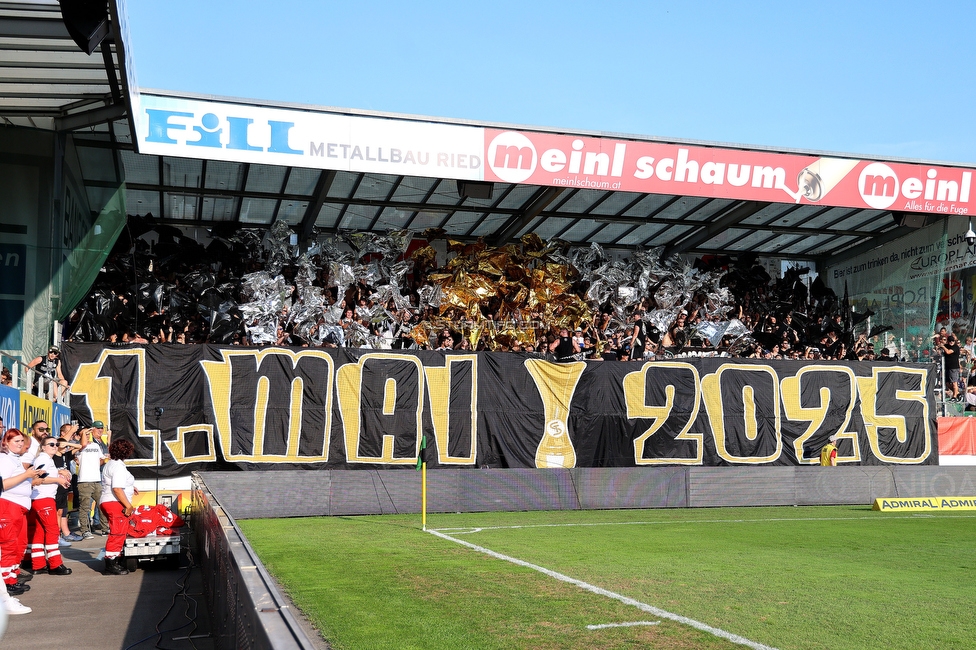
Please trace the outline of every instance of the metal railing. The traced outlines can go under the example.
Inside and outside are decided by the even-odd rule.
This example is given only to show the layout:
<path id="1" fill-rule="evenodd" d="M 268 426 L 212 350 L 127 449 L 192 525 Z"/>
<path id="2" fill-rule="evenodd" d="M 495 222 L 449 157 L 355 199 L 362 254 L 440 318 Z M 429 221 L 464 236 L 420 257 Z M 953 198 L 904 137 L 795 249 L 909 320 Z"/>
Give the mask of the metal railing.
<path id="1" fill-rule="evenodd" d="M 70 406 L 70 389 L 66 386 L 61 386 L 56 379 L 47 378 L 15 357 L 0 353 L 0 365 L 10 372 L 10 386 L 16 389 L 66 406 Z"/>

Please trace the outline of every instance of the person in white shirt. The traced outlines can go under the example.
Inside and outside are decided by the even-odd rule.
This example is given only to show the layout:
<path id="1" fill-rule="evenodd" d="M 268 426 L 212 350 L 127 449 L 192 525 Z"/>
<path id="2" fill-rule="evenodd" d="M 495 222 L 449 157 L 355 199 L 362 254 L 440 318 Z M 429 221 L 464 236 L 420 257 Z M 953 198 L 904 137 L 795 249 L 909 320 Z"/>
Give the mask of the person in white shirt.
<path id="1" fill-rule="evenodd" d="M 20 561 L 24 554 L 23 533 L 26 527 L 26 515 L 30 506 L 31 482 L 42 473 L 33 467 L 25 469 L 21 461 L 21 455 L 27 446 L 27 438 L 19 429 L 8 429 L 2 438 L 2 453 L 0 453 L 0 478 L 2 482 L 3 491 L 0 495 L 0 576 L 5 584 L 5 589 L 0 590 L 0 597 L 8 614 L 25 614 L 30 612 L 32 608 L 22 605 L 15 596 L 25 593 L 29 585 L 17 585 Z"/>
<path id="2" fill-rule="evenodd" d="M 47 435 L 40 444 L 40 450 L 33 462 L 33 467 L 39 470 L 39 481 L 35 481 L 31 494 L 31 507 L 29 515 L 30 533 L 31 568 L 34 573 L 45 572 L 51 575 L 71 575 L 71 569 L 65 566 L 60 552 L 58 540 L 60 529 L 60 523 L 55 498 L 58 486 L 67 487 L 70 483 L 70 479 L 60 475 L 52 457 L 57 452 L 57 438 Z"/>
<path id="3" fill-rule="evenodd" d="M 106 464 L 102 474 L 102 492 L 99 504 L 104 517 L 109 523 L 110 527 L 105 549 L 105 573 L 109 575 L 124 575 L 128 573 L 120 560 L 128 529 L 128 520 L 134 510 L 131 499 L 138 492 L 134 486 L 134 478 L 125 465 L 124 461 L 131 456 L 135 446 L 127 440 L 115 440 L 109 447 L 110 460 Z"/>
<path id="4" fill-rule="evenodd" d="M 91 512 L 93 504 L 97 504 L 98 498 L 101 492 L 101 467 L 106 458 L 101 446 L 98 441 L 102 433 L 104 425 L 101 421 L 95 421 L 92 427 L 81 430 L 81 450 L 77 452 L 76 459 L 78 467 L 79 519 L 79 532 L 84 539 L 91 539 L 93 535 L 91 520 Z"/>
<path id="5" fill-rule="evenodd" d="M 577 328 L 574 333 L 573 338 L 574 342 L 578 344 L 581 348 L 585 341 L 585 339 L 582 328 Z"/>
<path id="6" fill-rule="evenodd" d="M 32 466 L 34 459 L 40 451 L 40 443 L 49 433 L 49 428 L 46 421 L 42 420 L 36 420 L 33 424 L 30 430 L 30 437 L 28 440 L 28 446 L 25 451 L 21 456 L 21 460 L 26 468 Z"/>

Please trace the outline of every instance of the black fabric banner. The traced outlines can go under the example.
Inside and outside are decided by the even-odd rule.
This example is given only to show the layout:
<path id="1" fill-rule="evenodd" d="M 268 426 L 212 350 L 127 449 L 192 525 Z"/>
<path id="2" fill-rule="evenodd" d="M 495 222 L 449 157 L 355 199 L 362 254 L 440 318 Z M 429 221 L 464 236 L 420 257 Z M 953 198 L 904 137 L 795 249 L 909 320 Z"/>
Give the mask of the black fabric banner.
<path id="1" fill-rule="evenodd" d="M 775 361 L 706 358 L 645 362 L 552 362 L 520 353 L 459 353 L 231 347 L 203 345 L 104 346 L 100 344 L 64 344 L 62 356 L 64 375 L 71 380 L 73 413 L 84 423 L 102 419 L 117 437 L 132 440 L 137 450 L 129 463 L 137 476 L 177 476 L 199 469 L 360 468 L 415 467 L 422 435 L 429 441 L 423 458 L 433 467 L 611 467 L 653 465 L 789 465 L 818 463 L 820 450 L 831 435 L 839 435 L 839 464 L 938 464 L 934 366 L 914 364 Z"/>

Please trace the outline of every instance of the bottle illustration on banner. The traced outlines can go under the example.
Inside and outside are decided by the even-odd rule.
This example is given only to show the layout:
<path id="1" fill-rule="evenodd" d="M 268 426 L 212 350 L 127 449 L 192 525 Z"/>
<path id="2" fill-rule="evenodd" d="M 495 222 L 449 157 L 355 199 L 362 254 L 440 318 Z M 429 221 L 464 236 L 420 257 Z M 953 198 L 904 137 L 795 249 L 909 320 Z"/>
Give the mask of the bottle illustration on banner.
<path id="1" fill-rule="evenodd" d="M 787 188 L 782 188 L 798 203 L 804 198 L 811 202 L 817 202 L 821 200 L 842 180 L 854 169 L 860 161 L 847 159 L 822 158 L 802 168 L 797 177 L 798 192 L 794 193 Z"/>
<path id="2" fill-rule="evenodd" d="M 529 359 L 524 362 L 526 368 L 533 379 L 543 401 L 545 425 L 543 436 L 535 453 L 535 467 L 540 468 L 576 467 L 576 453 L 569 435 L 568 418 L 572 398 L 580 378 L 586 366 L 585 362 L 563 363 L 555 363 L 534 359 Z"/>

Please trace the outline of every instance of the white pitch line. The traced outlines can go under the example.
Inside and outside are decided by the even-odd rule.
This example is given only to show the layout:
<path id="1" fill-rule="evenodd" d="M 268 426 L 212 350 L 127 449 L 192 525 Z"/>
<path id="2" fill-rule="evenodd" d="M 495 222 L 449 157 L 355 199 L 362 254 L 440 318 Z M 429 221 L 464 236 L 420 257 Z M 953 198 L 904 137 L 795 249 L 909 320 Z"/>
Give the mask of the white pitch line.
<path id="1" fill-rule="evenodd" d="M 659 617 L 675 621 L 713 635 L 756 650 L 777 650 L 773 647 L 761 644 L 712 626 L 641 602 L 623 595 L 602 588 L 537 565 L 493 551 L 489 549 L 463 540 L 452 537 L 436 530 L 428 530 L 429 533 L 449 541 L 465 546 L 483 554 L 543 573 L 548 576 L 602 596 L 614 599 L 627 605 L 633 606 L 643 611 Z"/>
<path id="2" fill-rule="evenodd" d="M 587 629 L 592 630 L 596 630 L 622 627 L 645 626 L 652 626 L 659 625 L 661 621 L 638 621 L 634 622 L 614 623 L 605 624 L 587 625 Z"/>
<path id="3" fill-rule="evenodd" d="M 570 523 L 513 525 L 505 526 L 490 526 L 431 529 L 456 535 L 469 534 L 492 530 L 526 529 L 535 528 L 619 526 L 642 525 L 691 524 L 726 523 L 776 523 L 791 522 L 850 521 L 871 520 L 880 521 L 898 519 L 904 519 L 935 516 L 924 513 L 914 513 L 903 515 L 879 515 L 859 517 L 825 517 L 791 518 L 741 519 L 680 520 L 618 522 Z M 949 518 L 976 518 L 976 515 L 955 515 Z"/>

